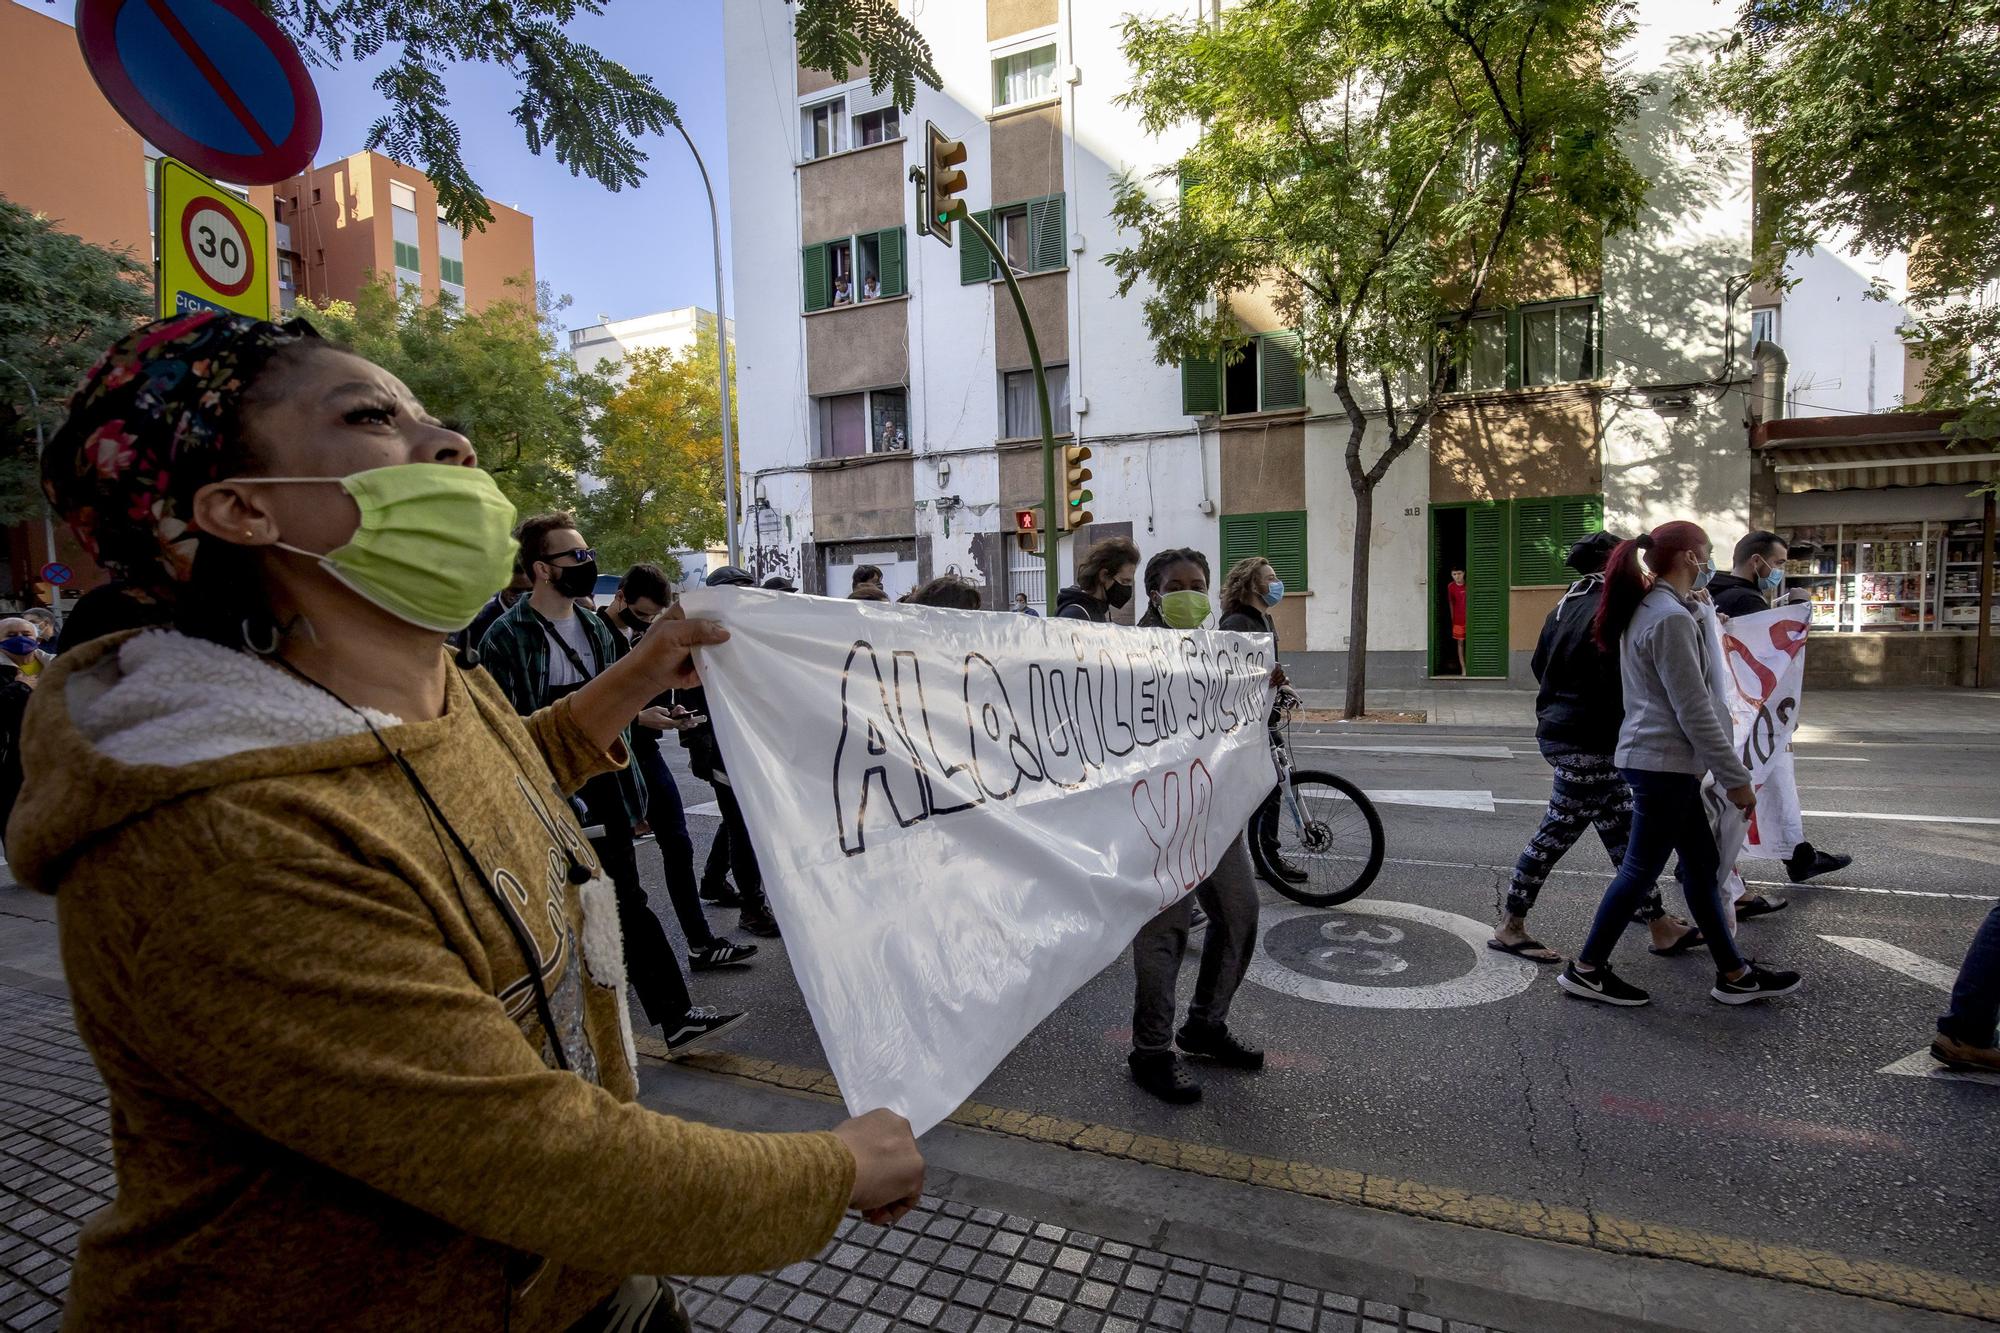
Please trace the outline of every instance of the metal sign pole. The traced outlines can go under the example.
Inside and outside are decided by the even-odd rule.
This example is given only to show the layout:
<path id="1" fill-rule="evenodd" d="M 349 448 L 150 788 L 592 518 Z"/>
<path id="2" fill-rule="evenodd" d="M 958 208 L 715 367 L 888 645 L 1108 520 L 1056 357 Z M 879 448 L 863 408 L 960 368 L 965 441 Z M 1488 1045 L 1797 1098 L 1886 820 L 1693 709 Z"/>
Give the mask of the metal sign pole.
<path id="1" fill-rule="evenodd" d="M 968 213 L 958 217 L 959 224 L 978 236 L 987 249 L 1005 281 L 1019 318 L 1030 357 L 1040 417 L 1043 483 L 1043 556 L 1045 563 L 1046 614 L 1054 616 L 1059 592 L 1058 540 L 1065 530 L 1057 496 L 1055 446 L 1052 428 L 1051 408 L 1044 366 L 1034 329 L 1020 289 L 1011 269 L 994 237 Z"/>

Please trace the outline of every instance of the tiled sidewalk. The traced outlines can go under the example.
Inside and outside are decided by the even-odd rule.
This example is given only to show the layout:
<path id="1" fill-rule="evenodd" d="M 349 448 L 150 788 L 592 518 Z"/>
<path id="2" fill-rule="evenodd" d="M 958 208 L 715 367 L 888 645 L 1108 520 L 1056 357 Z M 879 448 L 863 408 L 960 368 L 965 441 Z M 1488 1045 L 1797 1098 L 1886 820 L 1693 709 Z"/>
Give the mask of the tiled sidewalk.
<path id="1" fill-rule="evenodd" d="M 885 1333 L 892 1329 L 978 1333 L 1056 1329 L 1068 1333 L 1135 1333 L 1141 1329 L 1218 1333 L 1222 1330 L 1282 1330 L 1289 1333 L 1488 1333 L 1482 1328 L 1117 1242 L 1035 1220 L 929 1197 L 893 1230 L 849 1219 L 828 1254 L 774 1274 L 696 1281 L 685 1294 L 699 1327 L 731 1333 Z M 0 1328 L 41 1332 L 57 1327 L 77 1232 L 89 1215 L 109 1200 L 113 1187 L 104 1092 L 61 999 L 0 984 Z"/>

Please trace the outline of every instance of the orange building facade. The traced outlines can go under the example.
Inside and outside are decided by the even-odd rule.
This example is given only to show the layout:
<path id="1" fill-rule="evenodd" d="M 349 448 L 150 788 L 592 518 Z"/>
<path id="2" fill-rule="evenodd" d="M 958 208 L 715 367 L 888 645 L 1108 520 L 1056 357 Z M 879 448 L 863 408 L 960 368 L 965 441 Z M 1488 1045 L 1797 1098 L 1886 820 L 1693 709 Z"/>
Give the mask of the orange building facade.
<path id="1" fill-rule="evenodd" d="M 488 199 L 494 218 L 485 228 L 462 236 L 439 216 L 436 188 L 423 173 L 373 152 L 361 152 L 312 169 L 274 188 L 286 238 L 278 269 L 281 299 L 351 300 L 372 275 L 396 274 L 399 283 L 419 289 L 427 302 L 447 293 L 475 311 L 501 299 L 533 299 L 535 277 L 532 216 Z"/>

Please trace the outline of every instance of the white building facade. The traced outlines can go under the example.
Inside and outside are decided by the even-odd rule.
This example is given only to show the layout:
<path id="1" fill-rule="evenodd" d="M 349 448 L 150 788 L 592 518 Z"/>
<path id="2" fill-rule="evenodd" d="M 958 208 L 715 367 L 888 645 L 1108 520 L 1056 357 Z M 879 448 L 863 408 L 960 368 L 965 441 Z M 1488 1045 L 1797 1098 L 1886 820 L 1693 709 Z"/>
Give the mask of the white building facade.
<path id="1" fill-rule="evenodd" d="M 1076 553 L 1106 535 L 1128 535 L 1146 553 L 1177 545 L 1202 549 L 1218 572 L 1240 554 L 1265 554 L 1289 589 L 1275 615 L 1282 647 L 1304 684 L 1334 684 L 1347 643 L 1354 507 L 1343 464 L 1347 425 L 1329 387 L 1292 366 L 1286 332 L 1242 302 L 1247 332 L 1259 334 L 1246 369 L 1190 386 L 1188 367 L 1157 364 L 1137 292 L 1122 299 L 1103 256 L 1125 245 L 1109 215 L 1114 181 L 1177 161 L 1187 137 L 1150 138 L 1115 100 L 1132 82 L 1113 16 L 1070 0 L 971 0 L 917 8 L 944 84 L 900 114 L 861 77 L 844 82 L 798 68 L 786 6 L 724 7 L 747 560 L 815 591 L 845 596 L 853 564 L 883 566 L 891 594 L 950 571 L 985 586 L 989 609 L 1043 596 L 1041 561 L 1016 549 L 1013 516 L 1043 498 L 1026 348 L 1008 297 L 969 235 L 951 250 L 915 232 L 909 168 L 921 162 L 925 120 L 967 144 L 968 207 L 992 220 L 1022 284 L 1057 401 L 1055 426 L 1092 447 L 1094 524 L 1058 546 L 1065 583 Z M 1560 550 L 1606 521 L 1627 531 L 1676 517 L 1698 518 L 1729 542 L 1748 522 L 1750 466 L 1745 421 L 1750 304 L 1736 278 L 1750 267 L 1748 153 L 1695 190 L 1662 193 L 1644 229 L 1608 250 L 1603 270 L 1491 315 L 1491 362 L 1377 489 L 1371 533 L 1371 681 L 1396 685 L 1449 668 L 1454 658 L 1444 587 L 1452 568 L 1468 569 L 1472 603 L 1467 675 L 1520 676 L 1544 615 L 1568 580 Z M 1726 7 L 1644 0 L 1640 37 L 1621 55 L 1641 73 L 1664 66 L 1680 39 L 1732 21 Z M 1643 143 L 1665 143 L 1665 93 L 1648 107 Z M 1677 158 L 1654 166 L 1678 181 L 1695 165 Z M 1152 11 L 1208 9 L 1189 0 Z"/>
<path id="2" fill-rule="evenodd" d="M 694 346 L 703 330 L 712 334 L 717 320 L 714 312 L 694 305 L 618 320 L 600 316 L 597 323 L 569 330 L 569 349 L 573 360 L 581 371 L 596 370 L 607 362 L 620 361 L 638 351 L 658 350 L 674 356 Z M 733 320 L 728 331 L 733 338 Z"/>

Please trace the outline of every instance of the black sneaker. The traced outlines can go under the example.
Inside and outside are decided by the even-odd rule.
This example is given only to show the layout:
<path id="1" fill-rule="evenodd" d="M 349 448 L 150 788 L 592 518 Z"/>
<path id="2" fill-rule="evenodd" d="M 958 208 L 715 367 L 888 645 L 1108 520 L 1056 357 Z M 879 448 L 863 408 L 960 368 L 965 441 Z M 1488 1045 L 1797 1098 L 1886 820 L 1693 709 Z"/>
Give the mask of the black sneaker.
<path id="1" fill-rule="evenodd" d="M 1135 1081 L 1145 1090 L 1164 1101 L 1174 1104 L 1188 1104 L 1201 1100 L 1201 1086 L 1178 1055 L 1171 1051 L 1144 1052 L 1134 1051 L 1128 1057 L 1128 1065 Z"/>
<path id="2" fill-rule="evenodd" d="M 1625 1007 L 1643 1006 L 1650 1002 L 1649 993 L 1621 980 L 1608 965 L 1598 967 L 1586 974 L 1579 971 L 1575 962 L 1570 962 L 1557 977 L 1557 985 L 1574 997 Z"/>
<path id="3" fill-rule="evenodd" d="M 1831 854 L 1811 848 L 1809 843 L 1795 850 L 1794 856 L 1786 861 L 1787 874 L 1793 883 L 1803 883 L 1816 877 L 1842 869 L 1851 864 L 1852 857 L 1848 855 Z"/>
<path id="4" fill-rule="evenodd" d="M 703 972 L 729 967 L 745 965 L 758 951 L 758 946 L 718 940 L 703 948 L 689 951 L 692 971 Z"/>
<path id="5" fill-rule="evenodd" d="M 723 907 L 739 907 L 741 902 L 740 896 L 732 885 L 726 880 L 713 885 L 705 884 L 700 886 L 698 891 L 700 899 L 704 902 Z"/>
<path id="6" fill-rule="evenodd" d="M 1719 974 L 1711 993 L 1712 998 L 1722 1003 L 1733 1005 L 1745 1004 L 1793 993 L 1801 987 L 1802 979 L 1797 972 L 1772 970 L 1752 962 L 1744 975 L 1732 982 Z"/>
<path id="7" fill-rule="evenodd" d="M 709 1006 L 692 1007 L 676 1025 L 662 1025 L 669 1056 L 682 1054 L 710 1040 L 743 1022 L 748 1017 L 744 1012 L 723 1013 Z"/>
<path id="8" fill-rule="evenodd" d="M 746 908 L 739 915 L 739 928 L 745 933 L 764 938 L 778 938 L 781 934 L 779 926 L 773 915 L 767 911 L 760 912 Z"/>
<path id="9" fill-rule="evenodd" d="M 1264 1051 L 1244 1045 L 1224 1026 L 1217 1024 L 1197 1025 L 1190 1022 L 1183 1025 L 1176 1035 L 1176 1042 L 1182 1051 L 1210 1059 L 1225 1067 L 1248 1070 L 1261 1070 L 1265 1063 Z"/>

